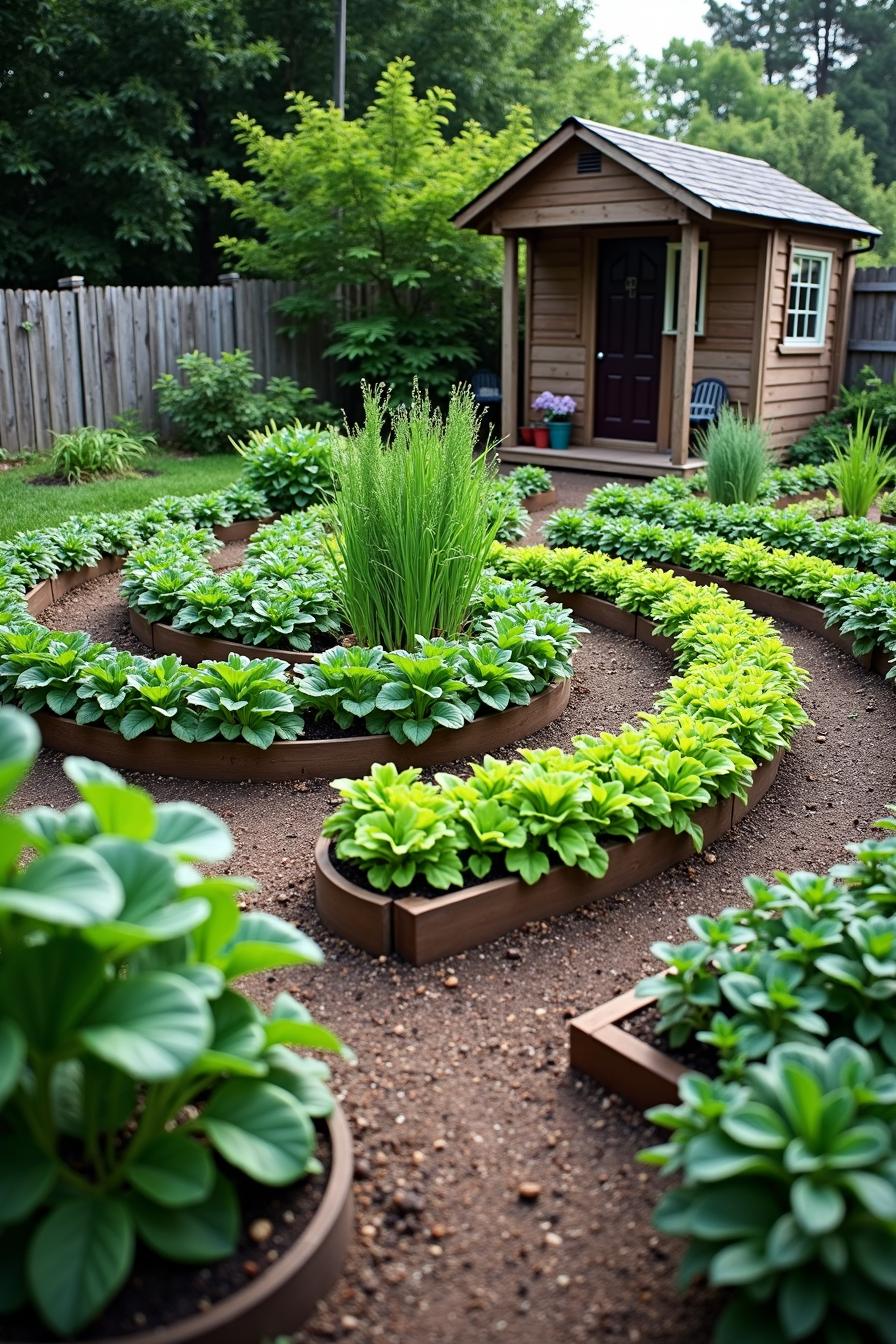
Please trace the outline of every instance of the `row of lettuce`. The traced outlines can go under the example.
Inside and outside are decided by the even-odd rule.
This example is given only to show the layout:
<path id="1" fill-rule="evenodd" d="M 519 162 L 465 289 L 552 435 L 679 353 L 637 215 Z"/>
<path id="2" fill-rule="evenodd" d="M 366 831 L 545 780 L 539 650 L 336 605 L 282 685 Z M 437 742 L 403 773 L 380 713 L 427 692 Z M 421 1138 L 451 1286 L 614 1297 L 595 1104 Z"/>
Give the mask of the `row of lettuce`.
<path id="1" fill-rule="evenodd" d="M 583 510 L 557 510 L 544 527 L 554 549 L 541 548 L 519 573 L 565 592 L 594 592 L 591 569 L 581 556 L 583 550 L 656 564 L 674 564 L 727 581 L 752 585 L 821 607 L 827 623 L 852 637 L 858 655 L 878 649 L 891 657 L 896 654 L 896 583 L 888 575 L 896 574 L 896 529 L 887 524 L 854 519 L 817 520 L 800 504 L 781 510 L 744 505 L 716 506 L 701 500 L 680 500 L 674 486 L 663 484 L 638 491 L 614 485 L 594 492 Z"/>
<path id="2" fill-rule="evenodd" d="M 324 832 L 334 840 L 337 858 L 357 869 L 371 886 L 380 890 L 427 886 L 437 891 L 509 873 L 533 884 L 555 864 L 579 868 L 595 878 L 605 875 L 609 860 L 607 842 L 633 839 L 640 832 L 665 828 L 703 843 L 696 812 L 732 795 L 745 800 L 755 767 L 787 747 L 806 716 L 796 697 L 806 677 L 772 627 L 720 592 L 645 566 L 579 552 L 579 559 L 593 574 L 593 588 L 624 610 L 650 618 L 673 643 L 677 671 L 651 711 L 616 733 L 574 737 L 570 749 L 523 749 L 510 761 L 487 759 L 463 777 L 440 773 L 433 784 L 421 781 L 418 771 L 379 766 L 365 779 L 335 781 L 344 802 L 325 822 Z M 494 566 L 512 576 L 526 568 L 545 548 L 496 548 Z"/>

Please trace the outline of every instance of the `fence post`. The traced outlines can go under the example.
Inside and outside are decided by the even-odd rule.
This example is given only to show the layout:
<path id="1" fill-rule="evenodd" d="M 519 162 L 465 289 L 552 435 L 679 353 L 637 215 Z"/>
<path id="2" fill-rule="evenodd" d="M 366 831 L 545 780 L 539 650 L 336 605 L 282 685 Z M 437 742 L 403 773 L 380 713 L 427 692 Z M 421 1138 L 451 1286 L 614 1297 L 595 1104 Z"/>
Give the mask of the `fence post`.
<path id="1" fill-rule="evenodd" d="M 74 275 L 71 276 L 59 278 L 57 282 L 58 288 L 62 290 L 72 290 L 83 289 L 85 286 L 85 277 Z"/>

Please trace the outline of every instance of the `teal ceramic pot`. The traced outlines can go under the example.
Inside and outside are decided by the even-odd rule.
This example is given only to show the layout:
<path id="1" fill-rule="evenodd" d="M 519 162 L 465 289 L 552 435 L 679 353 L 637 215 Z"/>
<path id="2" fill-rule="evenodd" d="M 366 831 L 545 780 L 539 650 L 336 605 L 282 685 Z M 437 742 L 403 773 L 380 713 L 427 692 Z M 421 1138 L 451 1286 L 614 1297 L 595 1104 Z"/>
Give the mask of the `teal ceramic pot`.
<path id="1" fill-rule="evenodd" d="M 551 421 L 549 424 L 550 448 L 564 450 L 569 448 L 572 428 L 571 421 Z"/>

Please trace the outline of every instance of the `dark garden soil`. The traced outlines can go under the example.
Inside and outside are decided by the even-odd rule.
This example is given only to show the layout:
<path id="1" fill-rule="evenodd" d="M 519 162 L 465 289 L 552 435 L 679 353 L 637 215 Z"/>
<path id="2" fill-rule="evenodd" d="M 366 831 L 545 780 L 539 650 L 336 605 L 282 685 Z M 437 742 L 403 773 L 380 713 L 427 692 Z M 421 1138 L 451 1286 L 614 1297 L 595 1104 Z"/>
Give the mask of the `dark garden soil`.
<path id="1" fill-rule="evenodd" d="M 321 1339 L 386 1340 L 391 1344 L 457 1344 L 503 1338 L 515 1343 L 707 1344 L 719 1300 L 698 1289 L 680 1298 L 672 1282 L 681 1246 L 654 1233 L 649 1219 L 662 1179 L 634 1162 L 635 1152 L 657 1136 L 635 1109 L 567 1070 L 567 1020 L 613 996 L 657 968 L 648 954 L 652 940 L 686 938 L 685 915 L 741 903 L 744 874 L 827 866 L 841 857 L 843 843 L 863 837 L 896 793 L 896 698 L 892 688 L 816 636 L 782 625 L 781 631 L 813 678 L 802 697 L 815 726 L 804 728 L 763 803 L 708 853 L 595 906 L 527 928 L 480 949 L 422 968 L 371 958 L 328 934 L 315 919 L 312 846 L 335 797 L 326 781 L 246 785 L 136 777 L 160 799 L 192 798 L 223 813 L 235 835 L 237 853 L 229 868 L 256 876 L 261 890 L 245 903 L 290 918 L 320 941 L 328 956 L 324 968 L 286 971 L 254 982 L 261 1002 L 288 987 L 355 1049 L 359 1063 L 335 1068 L 356 1141 L 357 1234 L 344 1279 L 298 1338 L 304 1344 Z M 531 745 L 567 744 L 571 732 L 615 729 L 649 706 L 671 671 L 663 655 L 614 633 L 595 628 L 583 638 L 570 705 L 560 720 L 530 740 Z M 124 647 L 134 647 L 112 575 L 59 602 L 43 619 L 68 628 L 81 624 Z M 57 756 L 45 753 L 17 800 L 17 806 L 74 801 Z M 580 503 L 596 478 L 558 472 L 561 503 Z M 532 536 L 545 515 L 534 515 Z"/>
<path id="2" fill-rule="evenodd" d="M 670 1046 L 668 1035 L 659 1031 L 660 1014 L 654 1004 L 646 1005 L 616 1024 L 620 1030 L 653 1047 L 686 1068 L 711 1074 L 717 1072 L 717 1054 L 712 1047 L 699 1041 L 693 1036 L 682 1045 L 675 1048 Z"/>
<path id="3" fill-rule="evenodd" d="M 92 1340 L 113 1338 L 158 1326 L 173 1324 L 212 1307 L 261 1275 L 267 1266 L 276 1262 L 302 1235 L 319 1207 L 329 1174 L 331 1154 L 326 1130 L 319 1133 L 317 1155 L 324 1170 L 296 1186 L 280 1189 L 258 1186 L 231 1169 L 229 1174 L 239 1195 L 243 1222 L 239 1243 L 233 1255 L 211 1266 L 182 1265 L 166 1260 L 139 1244 L 133 1274 L 124 1288 L 85 1334 Z M 47 1340 L 48 1331 L 31 1312 L 0 1318 L 0 1339 L 25 1344 Z"/>

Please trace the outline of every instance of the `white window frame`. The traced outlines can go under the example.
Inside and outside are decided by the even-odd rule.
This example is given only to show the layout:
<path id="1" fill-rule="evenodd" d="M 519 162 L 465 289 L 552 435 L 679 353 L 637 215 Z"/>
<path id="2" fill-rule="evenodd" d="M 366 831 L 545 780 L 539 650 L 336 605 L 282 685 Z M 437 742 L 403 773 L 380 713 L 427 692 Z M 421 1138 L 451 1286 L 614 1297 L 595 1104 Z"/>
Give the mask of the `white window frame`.
<path id="1" fill-rule="evenodd" d="M 678 266 L 680 271 L 681 242 L 667 243 L 663 335 L 677 335 L 677 308 L 675 282 L 676 272 L 676 255 L 679 259 Z M 699 274 L 694 335 L 704 336 L 705 328 L 709 243 L 704 241 L 697 244 L 700 257 Z"/>
<path id="2" fill-rule="evenodd" d="M 830 303 L 830 290 L 833 259 L 833 251 L 806 246 L 792 246 L 790 253 L 788 268 L 788 284 L 784 315 L 784 328 L 782 348 L 789 350 L 821 350 L 825 347 Z M 818 287 L 819 299 L 815 331 L 812 335 L 792 336 L 787 334 L 791 315 L 798 312 L 808 314 L 810 310 L 805 308 L 795 309 L 792 305 L 794 294 L 794 264 L 801 260 L 818 261 L 822 264 L 821 280 Z"/>

